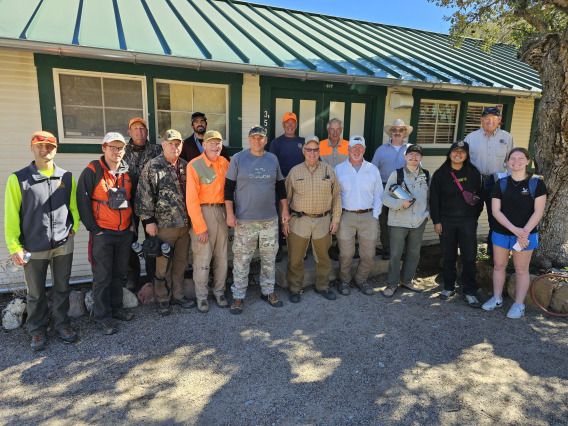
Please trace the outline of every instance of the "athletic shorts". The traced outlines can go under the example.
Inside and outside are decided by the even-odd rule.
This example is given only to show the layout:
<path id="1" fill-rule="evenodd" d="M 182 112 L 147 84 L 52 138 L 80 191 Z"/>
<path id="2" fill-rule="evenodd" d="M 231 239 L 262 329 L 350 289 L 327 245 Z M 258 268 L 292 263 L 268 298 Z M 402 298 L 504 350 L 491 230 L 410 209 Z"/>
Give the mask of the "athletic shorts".
<path id="1" fill-rule="evenodd" d="M 493 244 L 499 247 L 511 250 L 514 250 L 513 247 L 517 241 L 517 236 L 512 236 L 500 234 L 493 231 L 491 240 Z M 522 251 L 533 250 L 538 247 L 538 233 L 534 233 L 529 235 L 528 239 L 530 244 Z"/>

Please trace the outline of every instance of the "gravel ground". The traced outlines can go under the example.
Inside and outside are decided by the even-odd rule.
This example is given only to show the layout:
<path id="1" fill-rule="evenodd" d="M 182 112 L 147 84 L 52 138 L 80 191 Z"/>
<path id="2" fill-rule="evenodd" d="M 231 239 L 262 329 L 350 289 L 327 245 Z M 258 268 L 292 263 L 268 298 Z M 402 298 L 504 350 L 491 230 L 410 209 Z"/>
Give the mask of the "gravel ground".
<path id="1" fill-rule="evenodd" d="M 436 298 L 441 289 L 436 269 L 437 257 L 436 248 L 425 249 L 431 254 L 423 257 L 418 276 L 426 291 L 420 294 L 399 290 L 392 299 L 384 299 L 379 292 L 385 284 L 385 276 L 374 277 L 375 295 L 366 296 L 357 291 L 329 302 L 309 288 L 298 305 L 289 304 L 285 291 L 278 288 L 276 292 L 284 301 L 284 308 L 274 309 L 261 299 L 259 286 L 249 287 L 243 315 L 235 316 L 213 304 L 208 315 L 175 307 L 171 316 L 160 319 L 151 305 L 134 308 L 135 321 L 120 324 L 119 334 L 101 337 L 88 317 L 72 320 L 81 337 L 77 344 L 67 345 L 50 333 L 46 350 L 36 354 L 29 349 L 30 338 L 24 328 L 2 333 L 0 345 L 0 424 L 108 424 L 113 423 L 233 425 L 279 424 L 286 425 L 408 424 L 413 425 L 463 424 L 568 425 L 568 320 L 550 318 L 535 308 L 528 308 L 525 318 L 515 321 L 504 318 L 513 301 L 506 299 L 504 309 L 488 312 L 467 307 L 459 295 L 444 303 Z M 2 307 L 10 300 L 3 296 Z"/>

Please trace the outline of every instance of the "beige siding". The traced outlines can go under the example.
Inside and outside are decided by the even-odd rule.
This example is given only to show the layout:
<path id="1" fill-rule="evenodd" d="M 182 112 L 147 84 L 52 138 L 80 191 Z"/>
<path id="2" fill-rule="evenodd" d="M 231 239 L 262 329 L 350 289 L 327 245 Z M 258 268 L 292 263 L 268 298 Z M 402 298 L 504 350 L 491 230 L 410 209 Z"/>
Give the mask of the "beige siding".
<path id="1" fill-rule="evenodd" d="M 385 125 L 389 125 L 393 123 L 397 119 L 402 119 L 406 125 L 410 125 L 411 112 L 411 108 L 390 109 L 390 97 L 393 92 L 400 93 L 405 93 L 412 94 L 412 89 L 402 88 L 389 88 L 387 92 L 384 123 Z M 381 131 L 383 144 L 384 143 L 388 142 L 390 138 L 387 134 Z"/>
<path id="2" fill-rule="evenodd" d="M 511 133 L 514 139 L 515 146 L 528 149 L 529 145 L 531 128 L 533 119 L 534 105 L 534 99 L 521 98 L 517 98 L 515 102 L 511 126 Z"/>
<path id="3" fill-rule="evenodd" d="M 244 149 L 249 148 L 248 137 L 248 133 L 251 127 L 261 124 L 260 119 L 260 96 L 259 75 L 245 74 L 243 76 L 242 101 L 242 145 Z"/>

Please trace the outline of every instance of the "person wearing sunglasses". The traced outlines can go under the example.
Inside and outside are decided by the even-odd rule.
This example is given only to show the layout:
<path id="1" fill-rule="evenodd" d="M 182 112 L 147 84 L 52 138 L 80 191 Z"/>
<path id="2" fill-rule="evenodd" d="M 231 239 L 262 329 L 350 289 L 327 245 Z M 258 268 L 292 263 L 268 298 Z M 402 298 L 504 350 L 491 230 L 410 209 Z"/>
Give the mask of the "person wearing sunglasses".
<path id="1" fill-rule="evenodd" d="M 443 300 L 447 300 L 454 295 L 457 276 L 456 265 L 459 247 L 462 266 L 461 281 L 464 297 L 469 306 L 475 308 L 482 307 L 477 298 L 478 286 L 476 278 L 477 234 L 478 219 L 483 209 L 484 187 L 480 172 L 471 162 L 469 156 L 469 146 L 467 142 L 458 141 L 452 144 L 447 154 L 447 159 L 434 173 L 430 190 L 430 212 L 435 231 L 440 237 L 443 259 L 443 290 L 438 297 Z"/>
<path id="2" fill-rule="evenodd" d="M 118 332 L 114 320 L 131 321 L 134 315 L 123 308 L 123 288 L 126 283 L 128 261 L 133 236 L 131 196 L 132 183 L 128 171 L 128 166 L 123 160 L 126 142 L 122 134 L 115 132 L 108 132 L 103 139 L 102 147 L 103 155 L 97 160 L 92 161 L 82 172 L 78 181 L 77 198 L 78 207 L 83 223 L 90 234 L 89 243 L 90 262 L 92 267 L 93 279 L 94 320 L 103 335 L 109 335 Z"/>
<path id="3" fill-rule="evenodd" d="M 395 119 L 391 125 L 384 125 L 384 131 L 390 138 L 389 142 L 383 144 L 377 148 L 371 162 L 379 169 L 384 189 L 391 174 L 397 169 L 402 167 L 407 163 L 404 156 L 407 146 L 410 144 L 404 141 L 413 132 L 413 127 L 405 125 L 403 119 Z M 382 211 L 379 216 L 380 238 L 382 249 L 382 258 L 387 261 L 390 257 L 390 246 L 388 220 L 388 207 L 383 204 Z"/>
<path id="4" fill-rule="evenodd" d="M 71 173 L 55 165 L 54 160 L 58 148 L 57 140 L 53 134 L 42 131 L 33 134 L 30 149 L 35 158 L 28 166 L 10 175 L 6 184 L 5 199 L 5 239 L 12 261 L 19 266 L 23 266 L 25 280 L 27 287 L 27 326 L 32 337 L 31 347 L 35 352 L 44 349 L 46 345 L 48 310 L 45 285 L 48 266 L 50 267 L 53 279 L 52 288 L 52 319 L 55 330 L 63 342 L 72 343 L 77 339 L 77 334 L 73 329 L 68 315 L 70 290 L 69 283 L 73 257 L 74 237 L 79 225 L 79 214 L 76 202 L 76 183 Z"/>

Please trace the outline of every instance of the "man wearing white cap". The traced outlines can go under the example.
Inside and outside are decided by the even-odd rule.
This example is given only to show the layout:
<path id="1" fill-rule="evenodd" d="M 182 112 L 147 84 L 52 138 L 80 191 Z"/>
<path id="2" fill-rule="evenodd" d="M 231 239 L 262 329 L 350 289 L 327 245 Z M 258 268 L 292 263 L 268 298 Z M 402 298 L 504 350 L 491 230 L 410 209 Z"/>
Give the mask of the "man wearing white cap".
<path id="1" fill-rule="evenodd" d="M 82 222 L 90 233 L 90 262 L 92 266 L 93 280 L 94 319 L 102 333 L 106 335 L 116 333 L 117 330 L 112 318 L 127 321 L 133 319 L 133 314 L 123 309 L 123 287 L 126 282 L 128 261 L 133 232 L 131 221 L 132 209 L 130 201 L 132 185 L 127 165 L 123 160 L 125 149 L 125 139 L 120 133 L 112 132 L 105 135 L 102 146 L 103 156 L 93 161 L 84 170 L 79 179 L 77 189 L 77 203 Z"/>
<path id="2" fill-rule="evenodd" d="M 384 131 L 390 138 L 389 142 L 378 147 L 373 157 L 372 162 L 378 169 L 381 175 L 383 190 L 393 171 L 404 166 L 406 162 L 404 155 L 407 147 L 410 144 L 404 142 L 405 138 L 412 133 L 414 127 L 405 125 L 403 119 L 395 119 L 392 125 L 384 125 Z M 381 213 L 379 217 L 380 233 L 380 239 L 383 250 L 382 258 L 386 260 L 390 258 L 390 247 L 388 225 L 388 208 L 383 205 Z"/>
<path id="3" fill-rule="evenodd" d="M 334 170 L 340 184 L 341 192 L 342 215 L 337 236 L 339 249 L 340 277 L 338 292 L 343 295 L 348 295 L 350 291 L 351 275 L 351 265 L 355 251 L 355 238 L 358 237 L 360 261 L 355 276 L 355 285 L 364 295 L 372 295 L 373 291 L 367 282 L 368 277 L 373 265 L 378 230 L 377 221 L 382 205 L 383 188 L 380 173 L 376 166 L 364 160 L 365 144 L 364 137 L 355 135 L 350 138 L 348 146 L 349 156 L 347 160 L 337 165 Z"/>

